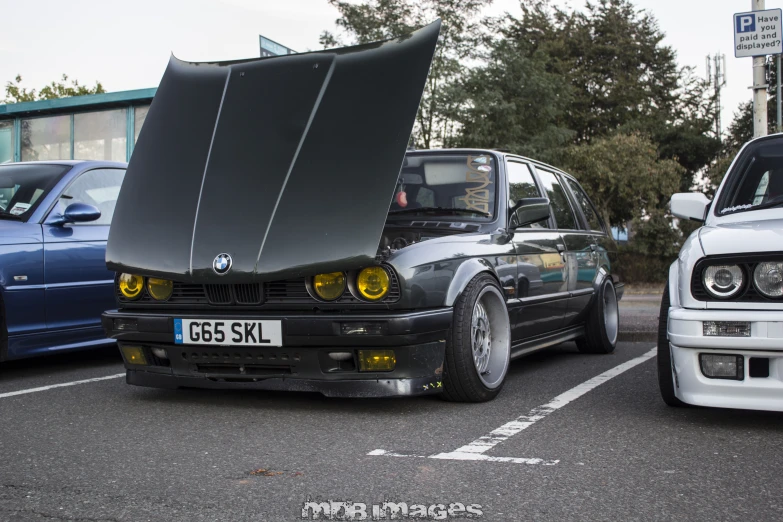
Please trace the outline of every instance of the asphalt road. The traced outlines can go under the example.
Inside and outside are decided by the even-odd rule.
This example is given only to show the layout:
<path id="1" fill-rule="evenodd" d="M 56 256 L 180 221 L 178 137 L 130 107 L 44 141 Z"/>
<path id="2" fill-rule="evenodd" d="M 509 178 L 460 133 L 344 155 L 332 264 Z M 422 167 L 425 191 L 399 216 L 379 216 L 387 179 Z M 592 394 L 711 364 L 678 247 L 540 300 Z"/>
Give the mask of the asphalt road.
<path id="1" fill-rule="evenodd" d="M 779 520 L 783 511 L 783 422 L 782 414 L 712 409 L 670 409 L 659 398 L 651 343 L 620 343 L 614 355 L 581 355 L 570 342 L 512 363 L 505 389 L 495 401 L 485 404 L 450 404 L 433 397 L 412 399 L 354 400 L 327 399 L 319 395 L 255 392 L 168 391 L 130 387 L 119 377 L 16 395 L 10 393 L 121 373 L 120 358 L 111 350 L 0 364 L 0 520 L 170 520 L 174 521 L 301 520 L 304 501 L 349 501 L 370 505 L 386 500 L 422 505 L 477 504 L 484 520 L 615 520 L 712 519 Z M 482 443 L 489 446 L 471 462 L 464 451 L 480 451 Z M 501 427 L 491 439 L 480 438 Z"/>
<path id="2" fill-rule="evenodd" d="M 658 320 L 662 294 L 631 294 L 627 293 L 620 301 L 620 323 L 621 327 L 620 336 L 620 341 L 649 342 L 656 342 L 657 338 Z"/>

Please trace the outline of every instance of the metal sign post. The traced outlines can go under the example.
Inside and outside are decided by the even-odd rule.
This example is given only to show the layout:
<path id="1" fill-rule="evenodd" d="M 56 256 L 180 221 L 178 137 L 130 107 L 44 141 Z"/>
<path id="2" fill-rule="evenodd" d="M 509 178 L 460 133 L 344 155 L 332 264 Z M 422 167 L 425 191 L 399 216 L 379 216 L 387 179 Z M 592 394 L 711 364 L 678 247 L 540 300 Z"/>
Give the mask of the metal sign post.
<path id="1" fill-rule="evenodd" d="M 765 10 L 765 0 L 752 0 L 752 12 L 734 14 L 734 31 L 735 57 L 753 57 L 753 107 L 754 137 L 767 135 L 767 106 L 766 55 L 783 54 L 783 37 L 781 33 L 783 13 L 780 9 Z"/>

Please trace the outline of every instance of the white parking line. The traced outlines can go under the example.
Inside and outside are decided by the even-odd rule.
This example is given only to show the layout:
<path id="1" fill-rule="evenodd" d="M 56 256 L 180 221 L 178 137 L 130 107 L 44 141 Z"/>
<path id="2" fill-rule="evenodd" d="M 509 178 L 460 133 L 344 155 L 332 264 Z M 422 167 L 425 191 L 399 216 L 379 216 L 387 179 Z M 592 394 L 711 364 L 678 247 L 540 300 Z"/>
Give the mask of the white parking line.
<path id="1" fill-rule="evenodd" d="M 120 377 L 125 377 L 126 373 L 121 373 L 112 375 L 64 383 L 51 385 L 4 393 L 0 393 L 0 399 L 4 398 L 49 390 L 57 388 L 66 387 L 95 382 L 119 378 Z"/>
<path id="2" fill-rule="evenodd" d="M 416 457 L 438 459 L 501 462 L 552 465 L 557 464 L 559 460 L 548 461 L 538 458 L 492 457 L 483 454 L 502 442 L 528 428 L 540 420 L 582 396 L 605 382 L 650 359 L 656 355 L 656 348 L 653 349 L 640 356 L 619 365 L 559 395 L 546 404 L 536 407 L 529 412 L 507 423 L 487 434 L 451 452 L 441 453 L 426 456 L 410 455 L 405 455 L 381 449 L 371 451 L 366 455 L 377 456 Z"/>

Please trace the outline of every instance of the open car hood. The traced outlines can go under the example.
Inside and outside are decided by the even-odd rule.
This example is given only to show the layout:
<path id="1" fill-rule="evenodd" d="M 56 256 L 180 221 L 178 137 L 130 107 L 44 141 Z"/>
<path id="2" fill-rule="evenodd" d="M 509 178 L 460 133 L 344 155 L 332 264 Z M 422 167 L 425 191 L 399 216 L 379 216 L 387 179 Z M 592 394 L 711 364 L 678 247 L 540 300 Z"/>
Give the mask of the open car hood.
<path id="1" fill-rule="evenodd" d="M 113 270 L 194 282 L 264 281 L 359 268 L 373 263 L 438 38 L 440 20 L 408 36 L 388 41 L 332 50 L 242 61 L 211 63 L 187 63 L 172 57 L 160 84 L 132 156 L 114 214 L 106 252 L 107 266 Z M 234 260 L 231 269 L 222 277 L 213 270 L 213 261 L 224 252 Z"/>

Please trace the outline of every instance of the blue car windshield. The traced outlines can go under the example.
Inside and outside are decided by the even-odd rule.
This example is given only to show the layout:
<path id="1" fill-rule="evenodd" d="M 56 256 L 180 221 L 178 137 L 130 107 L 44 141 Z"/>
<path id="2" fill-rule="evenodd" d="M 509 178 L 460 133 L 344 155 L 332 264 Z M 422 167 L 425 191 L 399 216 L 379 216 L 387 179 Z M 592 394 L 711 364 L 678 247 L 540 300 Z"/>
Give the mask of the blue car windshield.
<path id="1" fill-rule="evenodd" d="M 36 164 L 14 164 L 0 166 L 0 219 L 8 219 L 26 221 L 52 188 L 71 167 L 60 165 Z"/>

